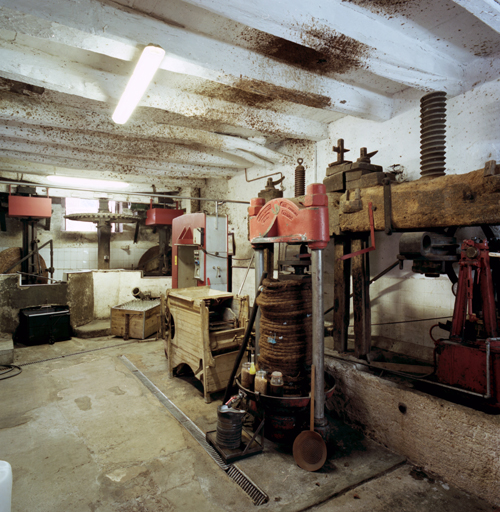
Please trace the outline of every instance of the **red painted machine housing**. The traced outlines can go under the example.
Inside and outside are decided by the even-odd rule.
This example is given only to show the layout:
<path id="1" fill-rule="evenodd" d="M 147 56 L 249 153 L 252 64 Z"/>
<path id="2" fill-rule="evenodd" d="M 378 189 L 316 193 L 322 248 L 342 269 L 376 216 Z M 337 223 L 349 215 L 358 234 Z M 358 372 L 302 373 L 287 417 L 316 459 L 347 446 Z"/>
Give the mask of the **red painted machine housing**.
<path id="1" fill-rule="evenodd" d="M 184 211 L 182 210 L 163 208 L 151 208 L 147 210 L 147 215 L 145 224 L 148 226 L 159 226 L 172 225 L 174 219 L 184 214 Z"/>
<path id="2" fill-rule="evenodd" d="M 458 286 L 449 341 L 442 339 L 435 341 L 436 377 L 441 383 L 462 388 L 483 395 L 487 395 L 487 367 L 489 366 L 490 393 L 492 402 L 500 407 L 500 340 L 497 336 L 498 324 L 492 274 L 490 264 L 488 241 L 466 240 L 462 242 Z M 480 291 L 480 297 L 474 296 L 474 290 Z M 469 327 L 474 326 L 478 335 L 471 334 L 474 330 Z M 488 358 L 487 346 L 490 343 L 490 353 Z"/>
<path id="3" fill-rule="evenodd" d="M 20 217 L 43 218 L 50 218 L 52 214 L 52 200 L 48 197 L 20 196 L 8 195 L 8 213 L 9 217 Z"/>
<path id="4" fill-rule="evenodd" d="M 484 395 L 487 391 L 486 372 L 486 347 L 484 341 L 468 345 L 455 343 L 448 340 L 437 340 L 436 345 L 436 352 L 438 356 L 438 361 L 436 375 L 439 381 L 445 384 L 455 386 Z M 490 386 L 491 398 L 494 403 L 500 406 L 500 342 L 492 341 L 490 352 Z"/>
<path id="5" fill-rule="evenodd" d="M 269 243 L 307 243 L 311 249 L 324 249 L 330 240 L 329 229 L 328 201 L 325 185 L 317 183 L 308 185 L 302 206 L 298 206 L 288 199 L 277 198 L 265 203 L 264 198 L 252 198 L 249 210 L 249 239 L 253 246 Z"/>
<path id="6" fill-rule="evenodd" d="M 172 289 L 178 289 L 178 245 L 194 245 L 193 234 L 194 229 L 201 228 L 205 231 L 206 227 L 206 215 L 203 213 L 194 213 L 181 216 L 175 218 L 172 223 Z M 205 286 L 205 281 L 200 281 L 197 286 Z"/>

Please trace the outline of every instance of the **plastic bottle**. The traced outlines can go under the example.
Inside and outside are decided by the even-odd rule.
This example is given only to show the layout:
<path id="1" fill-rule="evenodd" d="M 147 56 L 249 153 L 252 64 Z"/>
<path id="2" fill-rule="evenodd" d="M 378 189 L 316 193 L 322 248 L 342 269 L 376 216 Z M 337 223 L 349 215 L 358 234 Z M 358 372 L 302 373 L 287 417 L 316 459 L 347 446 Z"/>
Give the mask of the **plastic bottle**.
<path id="1" fill-rule="evenodd" d="M 9 463 L 5 461 L 0 461 L 0 512 L 10 512 L 11 510 L 12 481 L 12 469 Z"/>
<path id="2" fill-rule="evenodd" d="M 251 357 L 250 369 L 249 371 L 250 375 L 256 375 L 256 368 L 254 360 L 254 354 L 252 354 Z"/>

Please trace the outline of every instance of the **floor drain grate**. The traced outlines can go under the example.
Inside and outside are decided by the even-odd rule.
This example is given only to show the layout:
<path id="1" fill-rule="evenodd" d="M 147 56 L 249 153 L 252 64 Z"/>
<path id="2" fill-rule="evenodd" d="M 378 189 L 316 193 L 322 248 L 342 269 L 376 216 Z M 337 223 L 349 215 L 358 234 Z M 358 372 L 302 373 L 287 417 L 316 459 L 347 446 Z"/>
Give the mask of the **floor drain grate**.
<path id="1" fill-rule="evenodd" d="M 269 499 L 268 495 L 261 490 L 247 475 L 234 465 L 230 465 L 227 471 L 228 476 L 236 482 L 250 497 L 256 506 L 266 503 Z"/>
<path id="2" fill-rule="evenodd" d="M 150 380 L 125 356 L 121 356 L 120 358 L 128 369 L 134 373 L 144 386 L 152 392 L 152 393 L 173 416 L 185 428 L 210 456 L 228 475 L 235 482 L 246 492 L 253 501 L 255 505 L 261 505 L 267 502 L 269 498 L 267 494 L 262 490 L 236 466 L 226 464 L 215 449 L 206 441 L 204 433 L 194 424 L 190 418 L 186 415 Z"/>

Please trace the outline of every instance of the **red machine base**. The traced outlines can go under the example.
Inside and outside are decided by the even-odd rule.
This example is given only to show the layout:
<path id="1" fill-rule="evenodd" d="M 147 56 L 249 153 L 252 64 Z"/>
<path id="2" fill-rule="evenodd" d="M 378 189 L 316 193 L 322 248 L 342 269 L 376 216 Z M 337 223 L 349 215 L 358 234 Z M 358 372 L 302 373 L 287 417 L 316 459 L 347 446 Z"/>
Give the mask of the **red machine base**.
<path id="1" fill-rule="evenodd" d="M 487 364 L 486 347 L 484 342 L 474 346 L 455 343 L 447 340 L 438 340 L 436 344 L 437 366 L 436 376 L 441 383 L 462 388 L 483 395 L 487 395 Z M 491 400 L 500 406 L 500 343 L 492 341 L 489 367 Z"/>

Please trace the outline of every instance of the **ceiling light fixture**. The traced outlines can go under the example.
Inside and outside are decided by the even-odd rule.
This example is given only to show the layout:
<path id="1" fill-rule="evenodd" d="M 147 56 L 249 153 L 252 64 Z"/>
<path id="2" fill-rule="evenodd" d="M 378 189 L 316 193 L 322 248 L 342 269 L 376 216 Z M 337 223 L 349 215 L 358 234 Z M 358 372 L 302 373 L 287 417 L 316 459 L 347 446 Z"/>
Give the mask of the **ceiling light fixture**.
<path id="1" fill-rule="evenodd" d="M 139 60 L 114 112 L 112 118 L 115 123 L 120 124 L 126 123 L 132 113 L 142 97 L 160 65 L 165 55 L 165 51 L 161 47 L 154 45 L 148 45 L 143 51 Z"/>
<path id="2" fill-rule="evenodd" d="M 85 188 L 94 188 L 105 187 L 109 189 L 121 189 L 125 188 L 129 186 L 129 184 L 124 182 L 101 180 L 88 179 L 65 176 L 55 175 L 50 175 L 46 177 L 48 181 L 58 184 Z"/>

